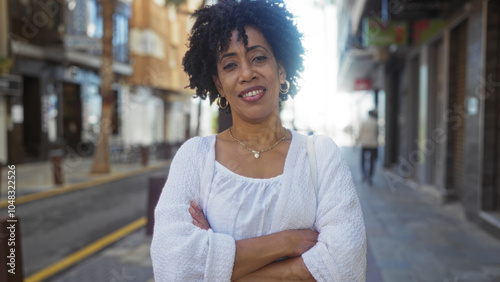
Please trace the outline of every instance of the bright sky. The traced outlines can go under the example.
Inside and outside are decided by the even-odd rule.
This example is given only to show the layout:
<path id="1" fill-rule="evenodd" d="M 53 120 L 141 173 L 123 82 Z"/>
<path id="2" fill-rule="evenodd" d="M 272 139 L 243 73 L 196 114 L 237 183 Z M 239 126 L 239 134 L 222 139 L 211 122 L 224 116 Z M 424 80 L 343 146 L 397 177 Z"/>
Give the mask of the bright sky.
<path id="1" fill-rule="evenodd" d="M 316 0 L 286 0 L 288 9 L 296 15 L 298 28 L 304 35 L 304 44 L 306 49 L 305 70 L 302 77 L 301 90 L 291 103 L 287 101 L 283 114 L 283 120 L 286 126 L 290 126 L 287 122 L 291 121 L 293 113 L 295 113 L 295 125 L 300 130 L 313 130 L 317 133 L 335 135 L 339 128 L 346 127 L 346 119 L 350 114 L 350 110 L 343 101 L 345 95 L 339 95 L 336 91 L 337 67 L 336 49 L 337 28 L 335 6 L 327 5 L 323 8 L 313 4 Z"/>
<path id="2" fill-rule="evenodd" d="M 331 136 L 340 145 L 349 143 L 350 137 L 344 134 L 344 129 L 352 122 L 353 96 L 345 93 L 337 93 L 336 89 L 338 64 L 337 59 L 337 32 L 336 9 L 334 5 L 327 5 L 323 8 L 313 4 L 317 2 L 322 2 L 322 0 L 285 0 L 288 8 L 296 17 L 299 30 L 304 34 L 304 44 L 306 49 L 305 68 L 300 85 L 301 90 L 294 99 L 289 99 L 284 105 L 282 116 L 283 125 L 291 129 L 293 117 L 297 129 L 302 132 L 307 132 L 311 130 L 318 134 L 325 134 Z"/>
<path id="3" fill-rule="evenodd" d="M 330 135 L 338 145 L 352 145 L 353 137 L 346 129 L 350 127 L 356 131 L 361 119 L 366 118 L 366 112 L 373 107 L 373 99 L 370 93 L 359 92 L 349 93 L 337 93 L 337 30 L 336 9 L 335 5 L 327 5 L 323 8 L 315 4 L 315 2 L 330 2 L 325 0 L 285 0 L 288 8 L 297 18 L 298 29 L 304 34 L 304 44 L 306 49 L 305 70 L 302 76 L 303 80 L 300 84 L 302 88 L 295 98 L 286 102 L 282 114 L 282 121 L 286 127 L 292 127 L 291 121 L 295 116 L 295 125 L 299 131 L 306 132 L 312 130 L 317 134 Z"/>

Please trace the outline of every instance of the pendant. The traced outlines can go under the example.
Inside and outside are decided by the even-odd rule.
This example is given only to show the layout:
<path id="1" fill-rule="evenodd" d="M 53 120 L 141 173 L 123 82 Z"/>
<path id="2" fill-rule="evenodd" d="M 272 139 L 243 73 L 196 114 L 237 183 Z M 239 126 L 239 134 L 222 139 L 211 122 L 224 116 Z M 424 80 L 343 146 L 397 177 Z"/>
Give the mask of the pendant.
<path id="1" fill-rule="evenodd" d="M 254 156 L 257 160 L 260 156 L 260 152 L 255 151 L 251 151 L 254 153 Z"/>

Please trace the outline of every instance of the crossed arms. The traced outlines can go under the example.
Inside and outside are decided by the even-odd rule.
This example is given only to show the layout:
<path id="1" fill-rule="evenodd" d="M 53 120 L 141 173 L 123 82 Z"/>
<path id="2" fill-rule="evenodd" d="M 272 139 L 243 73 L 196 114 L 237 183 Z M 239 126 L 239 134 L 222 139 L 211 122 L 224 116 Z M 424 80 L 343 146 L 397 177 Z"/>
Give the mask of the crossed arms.
<path id="1" fill-rule="evenodd" d="M 312 247 L 317 243 L 318 233 L 312 230 L 306 229 L 302 230 L 294 230 L 284 231 L 258 237 L 236 241 L 236 248 L 234 264 L 231 279 L 233 281 L 281 281 L 285 280 L 292 281 L 315 281 L 300 256 Z M 210 225 L 203 213 L 201 207 L 194 202 L 191 202 L 189 212 L 193 219 L 193 224 L 198 227 L 205 230 L 210 229 Z M 276 260 L 287 257 L 286 259 L 278 261 Z"/>
<path id="2" fill-rule="evenodd" d="M 230 235 L 214 232 L 207 222 L 203 224 L 202 212 L 198 217 L 192 215 L 196 206 L 189 212 L 191 200 L 201 204 L 208 196 L 211 174 L 201 174 L 203 164 L 198 161 L 205 158 L 200 152 L 208 151 L 208 147 L 214 144 L 203 144 L 204 139 L 193 139 L 182 146 L 173 161 L 168 179 L 155 211 L 155 227 L 151 250 L 151 254 L 156 281 L 218 281 L 239 280 L 243 281 L 260 280 L 312 280 L 312 275 L 319 281 L 364 281 L 366 265 L 366 239 L 361 210 L 348 167 L 341 159 L 340 150 L 331 141 L 318 139 L 319 151 L 332 152 L 323 158 L 318 158 L 319 172 L 336 172 L 323 174 L 318 195 L 319 202 L 315 214 L 316 219 L 314 227 L 319 233 L 309 230 L 291 230 L 282 227 L 283 231 L 260 237 L 236 241 Z M 285 196 L 296 199 L 300 198 L 302 190 L 289 189 L 296 194 Z M 307 201 L 298 201 L 299 206 Z M 292 177 L 305 177 L 298 174 Z"/>

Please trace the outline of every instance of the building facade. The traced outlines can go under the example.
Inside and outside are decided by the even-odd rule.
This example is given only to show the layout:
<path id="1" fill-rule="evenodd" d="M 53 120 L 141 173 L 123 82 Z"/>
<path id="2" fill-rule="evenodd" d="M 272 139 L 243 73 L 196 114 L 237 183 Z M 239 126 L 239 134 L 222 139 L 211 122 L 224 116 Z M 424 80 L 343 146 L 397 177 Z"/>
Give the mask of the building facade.
<path id="1" fill-rule="evenodd" d="M 7 113 L 10 125 L 7 131 L 8 154 L 7 159 L 9 163 L 17 163 L 47 160 L 50 150 L 57 149 L 74 152 L 88 157 L 92 152 L 93 143 L 98 136 L 101 100 L 99 92 L 101 79 L 99 75 L 102 31 L 102 13 L 99 1 L 93 0 L 51 1 L 7 1 L 9 57 L 12 62 L 10 73 L 22 77 L 22 94 L 17 98 L 7 100 Z M 113 43 L 115 83 L 113 87 L 117 98 L 128 90 L 123 83 L 133 70 L 128 52 L 128 20 L 131 14 L 130 3 L 123 1 L 116 1 L 114 20 L 115 31 Z M 116 133 L 119 127 L 118 117 L 115 117 L 113 127 Z"/>
<path id="2" fill-rule="evenodd" d="M 500 26 L 498 1 L 477 0 L 419 1 L 362 0 L 356 1 L 341 1 L 340 6 L 349 16 L 348 23 L 339 22 L 339 40 L 344 44 L 338 49 L 340 58 L 346 54 L 353 56 L 351 60 L 340 60 L 340 67 L 351 71 L 339 72 L 339 81 L 344 80 L 351 88 L 356 79 L 371 78 L 369 74 L 356 72 L 361 67 L 381 70 L 381 84 L 386 96 L 386 128 L 384 166 L 397 175 L 385 174 L 388 185 L 395 185 L 401 181 L 417 186 L 424 193 L 428 193 L 443 203 L 457 201 L 464 206 L 466 217 L 500 237 L 500 148 L 498 144 L 500 136 L 500 117 L 498 113 L 500 96 Z"/>
<path id="3" fill-rule="evenodd" d="M 103 24 L 101 0 L 71 0 L 25 1 L 1 0 L 0 49 L 0 163 L 18 163 L 47 160 L 52 150 L 62 148 L 64 152 L 86 157 L 92 155 L 95 143 L 99 137 L 102 100 L 100 93 L 101 41 Z M 191 0 L 178 6 L 168 5 L 162 0 L 115 0 L 113 44 L 114 99 L 110 148 L 171 142 L 179 142 L 194 134 L 191 117 L 191 92 L 184 90 L 188 80 L 181 67 L 182 57 L 185 51 L 190 23 L 189 17 L 193 11 L 201 6 L 203 1 Z M 1 63 L 4 57 L 8 63 Z"/>
<path id="4" fill-rule="evenodd" d="M 141 1 L 135 0 L 132 5 L 133 11 L 130 25 L 131 47 L 131 56 L 134 63 L 134 71 L 128 81 L 132 86 L 132 90 L 124 103 L 129 110 L 124 120 L 124 141 L 128 143 L 141 142 L 179 142 L 196 134 L 191 126 L 191 116 L 195 116 L 190 108 L 194 92 L 184 87 L 189 84 L 187 75 L 183 72 L 182 59 L 187 49 L 188 34 L 191 27 L 191 14 L 202 5 L 204 1 L 187 1 L 179 6 L 171 5 L 166 5 L 164 1 L 155 0 Z M 154 123 L 154 128 L 141 127 L 137 125 Z"/>

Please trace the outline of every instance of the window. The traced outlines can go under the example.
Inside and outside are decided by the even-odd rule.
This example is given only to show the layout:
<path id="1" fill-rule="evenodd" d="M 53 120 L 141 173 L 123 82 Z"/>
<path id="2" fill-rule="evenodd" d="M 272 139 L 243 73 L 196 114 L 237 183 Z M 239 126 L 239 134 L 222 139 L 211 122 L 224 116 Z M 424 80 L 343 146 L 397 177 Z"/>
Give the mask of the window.
<path id="1" fill-rule="evenodd" d="M 128 42 L 129 40 L 128 35 L 129 31 L 128 24 L 128 16 L 118 13 L 114 13 L 114 32 L 113 37 L 114 59 L 121 62 L 128 62 L 129 57 L 128 46 Z"/>

